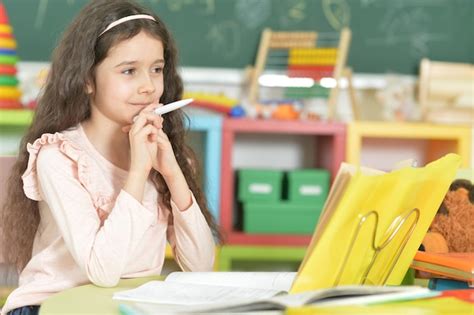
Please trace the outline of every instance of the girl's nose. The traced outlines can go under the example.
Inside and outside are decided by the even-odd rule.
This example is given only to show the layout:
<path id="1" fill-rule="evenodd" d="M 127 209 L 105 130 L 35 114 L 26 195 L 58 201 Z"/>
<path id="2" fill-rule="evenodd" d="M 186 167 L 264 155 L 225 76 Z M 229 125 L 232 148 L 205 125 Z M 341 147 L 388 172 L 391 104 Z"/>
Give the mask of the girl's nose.
<path id="1" fill-rule="evenodd" d="M 144 74 L 143 74 L 141 79 L 138 91 L 140 93 L 144 93 L 149 94 L 155 92 L 155 86 L 153 81 L 150 75 Z"/>

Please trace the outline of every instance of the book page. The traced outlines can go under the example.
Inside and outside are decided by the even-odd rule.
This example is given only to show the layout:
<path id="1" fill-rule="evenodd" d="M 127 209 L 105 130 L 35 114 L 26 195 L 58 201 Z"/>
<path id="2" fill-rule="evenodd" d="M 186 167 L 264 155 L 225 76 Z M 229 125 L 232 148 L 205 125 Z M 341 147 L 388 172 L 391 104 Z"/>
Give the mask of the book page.
<path id="1" fill-rule="evenodd" d="M 378 303 L 386 301 L 394 301 L 408 299 L 413 299 L 436 296 L 438 292 L 415 286 L 401 286 L 397 287 L 381 286 L 341 286 L 332 288 L 309 291 L 295 294 L 282 294 L 268 298 L 218 303 L 211 305 L 198 305 L 189 309 L 189 312 L 200 312 L 204 313 L 213 312 L 237 312 L 267 310 L 283 310 L 289 307 L 299 307 L 310 304 L 319 305 L 340 305 L 357 304 L 361 305 L 369 303 Z"/>
<path id="2" fill-rule="evenodd" d="M 424 293 L 431 290 L 425 288 L 421 288 L 416 286 L 400 286 L 396 287 L 384 286 L 341 286 L 325 289 L 315 290 L 292 294 L 281 295 L 270 298 L 272 302 L 290 307 L 296 307 L 308 304 L 319 303 L 329 304 L 335 301 L 344 300 L 355 297 L 359 297 L 368 298 L 368 296 L 379 295 L 383 295 L 399 293 L 412 294 L 421 291 Z M 362 302 L 365 300 L 357 300 Z"/>
<path id="3" fill-rule="evenodd" d="M 165 282 L 184 283 L 200 284 L 209 285 L 228 286 L 244 288 L 265 289 L 269 289 L 279 291 L 288 291 L 290 288 L 296 276 L 296 272 L 174 272 L 166 277 Z"/>
<path id="4" fill-rule="evenodd" d="M 270 310 L 283 310 L 289 307 L 297 307 L 305 305 L 359 305 L 409 299 L 415 299 L 436 296 L 439 292 L 416 286 L 346 286 L 310 291 L 294 294 L 283 293 L 278 295 L 268 292 L 267 296 L 261 294 L 263 290 L 247 289 L 235 292 L 234 288 L 200 285 L 187 285 L 169 282 L 153 281 L 139 288 L 141 292 L 136 289 L 118 293 L 120 298 L 115 294 L 114 299 L 134 301 L 133 306 L 148 314 L 162 313 L 166 311 L 193 313 L 224 312 L 236 312 Z M 135 299 L 130 299 L 130 291 L 134 291 Z M 144 299 L 145 294 L 152 298 Z M 141 296 L 141 300 L 136 300 L 137 296 Z"/>
<path id="5" fill-rule="evenodd" d="M 113 295 L 113 299 L 118 300 L 140 302 L 161 304 L 184 305 L 194 305 L 224 303 L 230 301 L 234 302 L 268 298 L 282 292 L 277 290 L 267 290 L 261 289 L 210 285 L 168 282 L 160 281 L 151 281 L 139 287 L 131 290 L 118 292 Z"/>
<path id="6" fill-rule="evenodd" d="M 318 301 L 312 303 L 312 305 L 323 306 L 329 306 L 333 307 L 335 306 L 358 305 L 366 305 L 384 303 L 394 302 L 399 301 L 405 301 L 429 298 L 435 297 L 441 295 L 441 292 L 428 289 L 429 288 L 415 288 L 413 289 L 408 289 L 405 291 L 396 291 L 375 293 L 364 295 L 362 294 L 358 295 L 356 294 L 342 298 L 331 299 L 331 298 Z"/>
<path id="7" fill-rule="evenodd" d="M 268 310 L 283 310 L 290 307 L 300 307 L 318 301 L 325 301 L 325 299 L 330 299 L 335 300 L 344 299 L 348 296 L 357 296 L 363 295 L 368 291 L 363 288 L 365 287 L 349 287 L 347 288 L 335 288 L 310 291 L 294 294 L 282 294 L 270 298 L 245 301 L 234 301 L 223 303 L 219 303 L 212 305 L 201 305 L 191 308 L 190 312 L 206 313 L 217 312 L 242 312 Z"/>

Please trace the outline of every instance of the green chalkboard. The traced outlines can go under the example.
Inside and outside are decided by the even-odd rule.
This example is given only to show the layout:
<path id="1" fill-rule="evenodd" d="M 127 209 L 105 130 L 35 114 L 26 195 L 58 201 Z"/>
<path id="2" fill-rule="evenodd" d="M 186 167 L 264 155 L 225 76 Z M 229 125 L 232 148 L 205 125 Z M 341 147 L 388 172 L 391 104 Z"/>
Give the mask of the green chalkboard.
<path id="1" fill-rule="evenodd" d="M 344 26 L 349 26 L 353 33 L 348 62 L 355 72 L 376 73 L 395 72 L 412 74 L 417 73 L 419 63 L 422 57 L 438 60 L 474 63 L 474 42 L 473 38 L 474 22 L 473 0 L 141 0 L 143 4 L 155 10 L 170 27 L 178 43 L 181 64 L 185 66 L 206 67 L 242 68 L 254 63 L 261 31 L 265 26 L 277 30 L 314 30 L 320 32 L 337 32 Z M 47 61 L 62 31 L 87 0 L 4 0 L 19 46 L 18 51 L 21 59 L 29 61 Z"/>

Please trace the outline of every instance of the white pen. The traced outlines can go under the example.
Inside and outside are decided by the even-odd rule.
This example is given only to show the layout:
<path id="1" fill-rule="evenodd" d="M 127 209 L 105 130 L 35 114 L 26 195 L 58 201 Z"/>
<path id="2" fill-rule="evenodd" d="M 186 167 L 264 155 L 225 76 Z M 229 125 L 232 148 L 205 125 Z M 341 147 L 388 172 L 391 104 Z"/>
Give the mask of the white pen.
<path id="1" fill-rule="evenodd" d="M 191 98 L 190 99 L 186 99 L 173 102 L 170 103 L 157 108 L 152 112 L 157 115 L 162 115 L 185 106 L 189 104 L 195 100 Z M 138 117 L 138 115 L 133 118 L 133 122 L 135 122 Z"/>
<path id="2" fill-rule="evenodd" d="M 191 98 L 187 99 L 185 99 L 173 102 L 162 106 L 157 108 L 153 111 L 153 113 L 158 115 L 162 115 L 185 106 L 189 104 L 195 100 Z"/>

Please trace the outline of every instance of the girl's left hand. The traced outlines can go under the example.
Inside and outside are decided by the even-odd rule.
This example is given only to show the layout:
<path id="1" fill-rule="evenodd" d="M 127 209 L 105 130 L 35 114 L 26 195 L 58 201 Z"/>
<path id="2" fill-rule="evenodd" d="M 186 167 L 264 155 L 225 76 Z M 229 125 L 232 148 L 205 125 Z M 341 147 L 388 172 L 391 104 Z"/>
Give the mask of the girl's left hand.
<path id="1" fill-rule="evenodd" d="M 172 178 L 181 172 L 181 170 L 177 161 L 170 141 L 168 137 L 161 127 L 156 136 L 156 141 L 158 148 L 156 158 L 152 162 L 152 167 L 162 175 L 166 179 Z"/>

